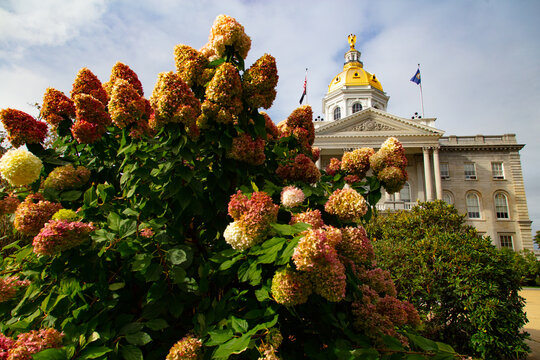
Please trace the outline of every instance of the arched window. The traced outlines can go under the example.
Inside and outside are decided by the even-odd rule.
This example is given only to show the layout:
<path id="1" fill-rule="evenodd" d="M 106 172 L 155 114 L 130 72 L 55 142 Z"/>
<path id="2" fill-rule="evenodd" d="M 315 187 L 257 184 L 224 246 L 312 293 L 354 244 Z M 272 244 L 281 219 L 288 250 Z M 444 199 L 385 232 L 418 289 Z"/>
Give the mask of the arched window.
<path id="1" fill-rule="evenodd" d="M 411 200 L 410 186 L 408 182 L 406 182 L 400 192 L 400 197 L 402 201 L 406 202 L 410 202 Z"/>
<path id="2" fill-rule="evenodd" d="M 509 217 L 509 213 L 507 196 L 503 193 L 500 192 L 495 194 L 495 198 L 494 199 L 496 215 L 497 219 L 508 219 Z"/>
<path id="3" fill-rule="evenodd" d="M 444 201 L 448 204 L 454 205 L 454 198 L 452 194 L 448 191 L 443 191 L 443 201 Z"/>
<path id="4" fill-rule="evenodd" d="M 362 110 L 362 105 L 358 102 L 357 102 L 353 104 L 352 109 L 352 113 L 354 113 Z"/>
<path id="5" fill-rule="evenodd" d="M 335 108 L 333 113 L 334 119 L 335 120 L 339 120 L 341 117 L 341 110 L 339 106 Z"/>
<path id="6" fill-rule="evenodd" d="M 468 193 L 466 196 L 467 212 L 468 218 L 473 219 L 479 219 L 481 218 L 480 213 L 480 201 L 478 195 L 474 193 Z"/>

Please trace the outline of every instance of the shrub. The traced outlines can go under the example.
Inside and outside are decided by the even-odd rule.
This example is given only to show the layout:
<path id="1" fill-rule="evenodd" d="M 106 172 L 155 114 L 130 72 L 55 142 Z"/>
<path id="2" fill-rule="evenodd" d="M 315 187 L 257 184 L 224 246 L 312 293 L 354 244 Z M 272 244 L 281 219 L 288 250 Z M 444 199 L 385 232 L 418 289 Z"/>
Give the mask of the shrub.
<path id="1" fill-rule="evenodd" d="M 420 312 L 425 322 L 424 336 L 450 343 L 464 353 L 488 359 L 512 359 L 524 357 L 529 347 L 524 342 L 528 335 L 520 330 L 527 321 L 524 311 L 524 299 L 519 296 L 521 273 L 513 268 L 516 257 L 512 252 L 497 250 L 488 239 L 478 235 L 474 228 L 464 225 L 464 216 L 460 215 L 454 207 L 442 201 L 420 203 L 410 211 L 403 211 L 375 218 L 368 228 L 370 234 L 375 238 L 374 245 L 377 260 L 381 267 L 391 270 L 400 298 L 412 302 Z"/>

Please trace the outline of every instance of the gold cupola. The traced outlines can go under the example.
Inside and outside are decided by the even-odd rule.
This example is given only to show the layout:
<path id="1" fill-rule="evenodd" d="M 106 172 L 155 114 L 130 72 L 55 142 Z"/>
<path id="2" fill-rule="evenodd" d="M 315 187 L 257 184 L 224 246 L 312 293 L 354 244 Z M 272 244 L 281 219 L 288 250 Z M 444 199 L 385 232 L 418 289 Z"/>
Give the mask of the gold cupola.
<path id="1" fill-rule="evenodd" d="M 363 64 L 360 60 L 361 52 L 355 49 L 356 36 L 351 34 L 348 37 L 350 48 L 345 54 L 345 60 L 343 71 L 334 77 L 328 87 L 328 94 L 338 89 L 353 86 L 370 86 L 383 92 L 382 86 L 374 74 L 369 73 L 363 69 Z"/>

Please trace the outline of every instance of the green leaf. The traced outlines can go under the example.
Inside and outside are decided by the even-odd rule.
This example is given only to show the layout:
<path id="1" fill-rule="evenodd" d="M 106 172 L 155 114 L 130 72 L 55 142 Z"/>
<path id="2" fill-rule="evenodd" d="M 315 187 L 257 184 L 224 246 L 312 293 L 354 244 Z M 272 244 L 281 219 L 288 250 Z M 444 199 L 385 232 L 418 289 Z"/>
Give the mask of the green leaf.
<path id="1" fill-rule="evenodd" d="M 116 291 L 125 287 L 125 283 L 123 282 L 119 282 L 117 283 L 113 283 L 109 285 L 109 290 L 114 291 Z"/>
<path id="2" fill-rule="evenodd" d="M 164 319 L 158 318 L 157 319 L 153 319 L 145 323 L 145 326 L 151 329 L 151 330 L 158 331 L 166 328 L 169 326 L 167 322 Z"/>
<path id="3" fill-rule="evenodd" d="M 231 318 L 231 325 L 234 331 L 240 333 L 245 333 L 248 329 L 248 323 L 246 320 L 234 317 L 233 315 Z"/>
<path id="4" fill-rule="evenodd" d="M 388 349 L 398 351 L 404 350 L 403 346 L 399 340 L 393 337 L 387 335 L 383 335 L 382 338 L 384 344 Z"/>
<path id="5" fill-rule="evenodd" d="M 279 259 L 276 263 L 278 265 L 282 265 L 287 264 L 290 260 L 298 243 L 301 238 L 300 236 L 291 240 L 283 251 Z"/>
<path id="6" fill-rule="evenodd" d="M 455 353 L 455 350 L 448 344 L 447 344 L 440 342 L 436 342 L 438 349 L 441 351 L 452 353 Z"/>
<path id="7" fill-rule="evenodd" d="M 437 351 L 439 348 L 436 342 L 420 336 L 408 333 L 407 332 L 406 336 L 410 339 L 413 344 L 425 351 Z"/>
<path id="8" fill-rule="evenodd" d="M 32 358 L 35 360 L 68 360 L 67 355 L 64 349 L 56 348 L 52 349 L 47 349 L 33 355 Z"/>
<path id="9" fill-rule="evenodd" d="M 138 332 L 136 333 L 130 333 L 126 334 L 126 339 L 130 344 L 135 345 L 143 346 L 152 341 L 152 339 L 148 333 L 144 332 Z"/>
<path id="10" fill-rule="evenodd" d="M 120 352 L 122 356 L 125 360 L 143 360 L 143 355 L 141 351 L 138 347 L 130 345 L 127 345 L 120 348 Z"/>
<path id="11" fill-rule="evenodd" d="M 255 295 L 257 299 L 259 302 L 263 302 L 268 299 L 270 298 L 268 289 L 267 287 L 263 287 L 260 289 L 255 290 Z"/>
<path id="12" fill-rule="evenodd" d="M 210 340 L 209 340 L 204 344 L 207 346 L 213 346 L 222 344 L 230 340 L 233 336 L 233 332 L 229 329 L 226 329 L 222 330 L 214 330 L 207 333 L 210 335 Z"/>
<path id="13" fill-rule="evenodd" d="M 117 213 L 112 212 L 108 215 L 107 219 L 107 223 L 109 228 L 114 231 L 118 231 L 120 230 L 120 226 L 121 218 Z"/>
<path id="14" fill-rule="evenodd" d="M 132 322 L 134 323 L 130 323 L 122 327 L 119 332 L 120 335 L 131 334 L 139 332 L 145 326 L 141 323 L 137 322 Z"/>
<path id="15" fill-rule="evenodd" d="M 298 223 L 293 225 L 279 224 L 270 224 L 273 229 L 281 236 L 294 235 L 300 232 L 307 230 L 310 226 L 309 224 L 303 223 Z"/>
<path id="16" fill-rule="evenodd" d="M 217 347 L 213 355 L 213 359 L 227 359 L 233 354 L 238 354 L 246 350 L 249 345 L 251 338 L 252 337 L 248 335 L 244 335 L 238 338 L 234 338 L 223 344 Z"/>
<path id="17" fill-rule="evenodd" d="M 89 188 L 84 194 L 83 200 L 85 205 L 89 207 L 92 207 L 97 205 L 98 198 L 96 194 L 95 195 L 95 190 L 94 186 L 93 186 Z"/>
<path id="18" fill-rule="evenodd" d="M 84 349 L 81 353 L 78 358 L 81 359 L 94 359 L 104 355 L 112 351 L 112 349 L 102 346 L 89 346 Z"/>
<path id="19" fill-rule="evenodd" d="M 66 191 L 61 193 L 60 195 L 60 199 L 63 201 L 75 201 L 79 199 L 82 195 L 83 194 L 82 191 L 76 190 L 69 190 L 71 191 Z"/>
<path id="20" fill-rule="evenodd" d="M 181 249 L 173 248 L 175 249 L 170 249 L 167 254 L 168 260 L 174 265 L 179 265 L 187 261 L 187 255 L 185 251 Z"/>

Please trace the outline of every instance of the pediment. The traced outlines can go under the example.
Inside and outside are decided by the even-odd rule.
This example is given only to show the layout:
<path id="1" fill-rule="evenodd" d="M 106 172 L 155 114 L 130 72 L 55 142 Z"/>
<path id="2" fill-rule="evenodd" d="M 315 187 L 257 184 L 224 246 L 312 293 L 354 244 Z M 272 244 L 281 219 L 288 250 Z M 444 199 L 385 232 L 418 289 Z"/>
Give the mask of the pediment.
<path id="1" fill-rule="evenodd" d="M 377 109 L 372 108 L 368 108 L 339 120 L 330 122 L 319 127 L 315 131 L 316 137 L 343 136 L 404 136 L 442 136 L 443 131 L 430 126 L 425 125 L 413 120 L 404 119 Z"/>

